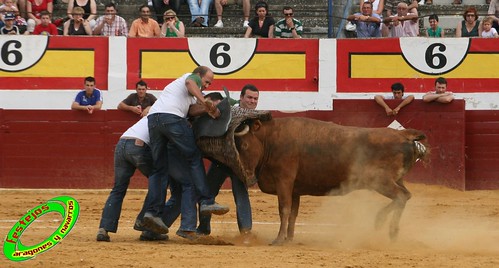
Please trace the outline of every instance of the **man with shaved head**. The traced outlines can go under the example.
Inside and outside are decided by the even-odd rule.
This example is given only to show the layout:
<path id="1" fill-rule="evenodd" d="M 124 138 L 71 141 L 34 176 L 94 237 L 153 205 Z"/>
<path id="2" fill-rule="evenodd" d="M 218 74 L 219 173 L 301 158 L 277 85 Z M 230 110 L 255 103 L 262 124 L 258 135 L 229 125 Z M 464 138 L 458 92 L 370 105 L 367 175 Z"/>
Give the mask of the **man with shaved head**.
<path id="1" fill-rule="evenodd" d="M 408 4 L 404 2 L 400 2 L 397 6 L 397 14 L 391 16 L 387 18 L 383 19 L 382 29 L 382 33 L 383 37 L 412 37 L 419 36 L 419 32 L 418 13 L 416 8 L 409 9 Z"/>

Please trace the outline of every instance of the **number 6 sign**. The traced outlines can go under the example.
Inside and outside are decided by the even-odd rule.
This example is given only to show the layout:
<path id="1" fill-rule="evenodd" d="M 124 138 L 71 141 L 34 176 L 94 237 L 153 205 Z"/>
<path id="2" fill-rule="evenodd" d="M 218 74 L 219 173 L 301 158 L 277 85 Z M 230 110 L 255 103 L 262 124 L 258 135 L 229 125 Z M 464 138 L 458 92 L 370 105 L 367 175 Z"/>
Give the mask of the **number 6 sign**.
<path id="1" fill-rule="evenodd" d="M 48 36 L 2 36 L 0 39 L 0 49 L 1 53 L 0 62 L 0 71 L 15 72 L 22 71 L 31 67 L 37 63 L 44 55 L 48 44 Z"/>

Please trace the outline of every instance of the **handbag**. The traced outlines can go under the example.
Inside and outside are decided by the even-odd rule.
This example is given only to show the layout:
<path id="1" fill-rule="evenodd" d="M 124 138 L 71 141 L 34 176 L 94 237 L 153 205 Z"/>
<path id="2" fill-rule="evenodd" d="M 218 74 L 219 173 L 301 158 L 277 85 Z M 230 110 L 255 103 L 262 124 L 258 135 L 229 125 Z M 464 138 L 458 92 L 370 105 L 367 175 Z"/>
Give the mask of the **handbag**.
<path id="1" fill-rule="evenodd" d="M 354 24 L 350 21 L 349 20 L 345 26 L 345 30 L 347 31 L 354 32 L 356 31 L 356 24 Z"/>

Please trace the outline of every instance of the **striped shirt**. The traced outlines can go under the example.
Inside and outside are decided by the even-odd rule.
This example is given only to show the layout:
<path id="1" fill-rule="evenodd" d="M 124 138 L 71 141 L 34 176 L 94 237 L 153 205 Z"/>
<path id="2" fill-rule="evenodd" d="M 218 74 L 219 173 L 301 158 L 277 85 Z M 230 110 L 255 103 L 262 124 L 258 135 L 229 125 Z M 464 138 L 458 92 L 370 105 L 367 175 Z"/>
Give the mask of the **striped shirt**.
<path id="1" fill-rule="evenodd" d="M 288 28 L 286 23 L 286 19 L 280 19 L 275 25 L 275 37 L 286 38 L 293 38 L 293 34 L 291 29 Z M 299 36 L 302 36 L 303 32 L 303 27 L 301 21 L 300 21 L 296 19 L 292 18 L 294 26 L 296 31 Z"/>

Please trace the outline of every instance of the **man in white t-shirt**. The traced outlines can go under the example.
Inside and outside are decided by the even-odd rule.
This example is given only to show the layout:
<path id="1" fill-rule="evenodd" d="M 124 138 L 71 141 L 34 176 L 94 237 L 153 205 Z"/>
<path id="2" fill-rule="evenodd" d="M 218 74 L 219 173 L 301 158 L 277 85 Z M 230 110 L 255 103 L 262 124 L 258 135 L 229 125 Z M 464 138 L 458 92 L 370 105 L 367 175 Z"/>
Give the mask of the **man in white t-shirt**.
<path id="1" fill-rule="evenodd" d="M 374 99 L 378 105 L 385 109 L 387 116 L 397 115 L 400 111 L 400 109 L 409 104 L 414 100 L 414 96 L 412 95 L 404 96 L 404 93 L 405 89 L 402 83 L 395 83 L 391 86 L 392 94 L 384 96 L 380 95 L 375 95 Z M 385 99 L 393 99 L 404 100 L 398 104 L 394 109 L 391 108 L 386 104 Z"/>

